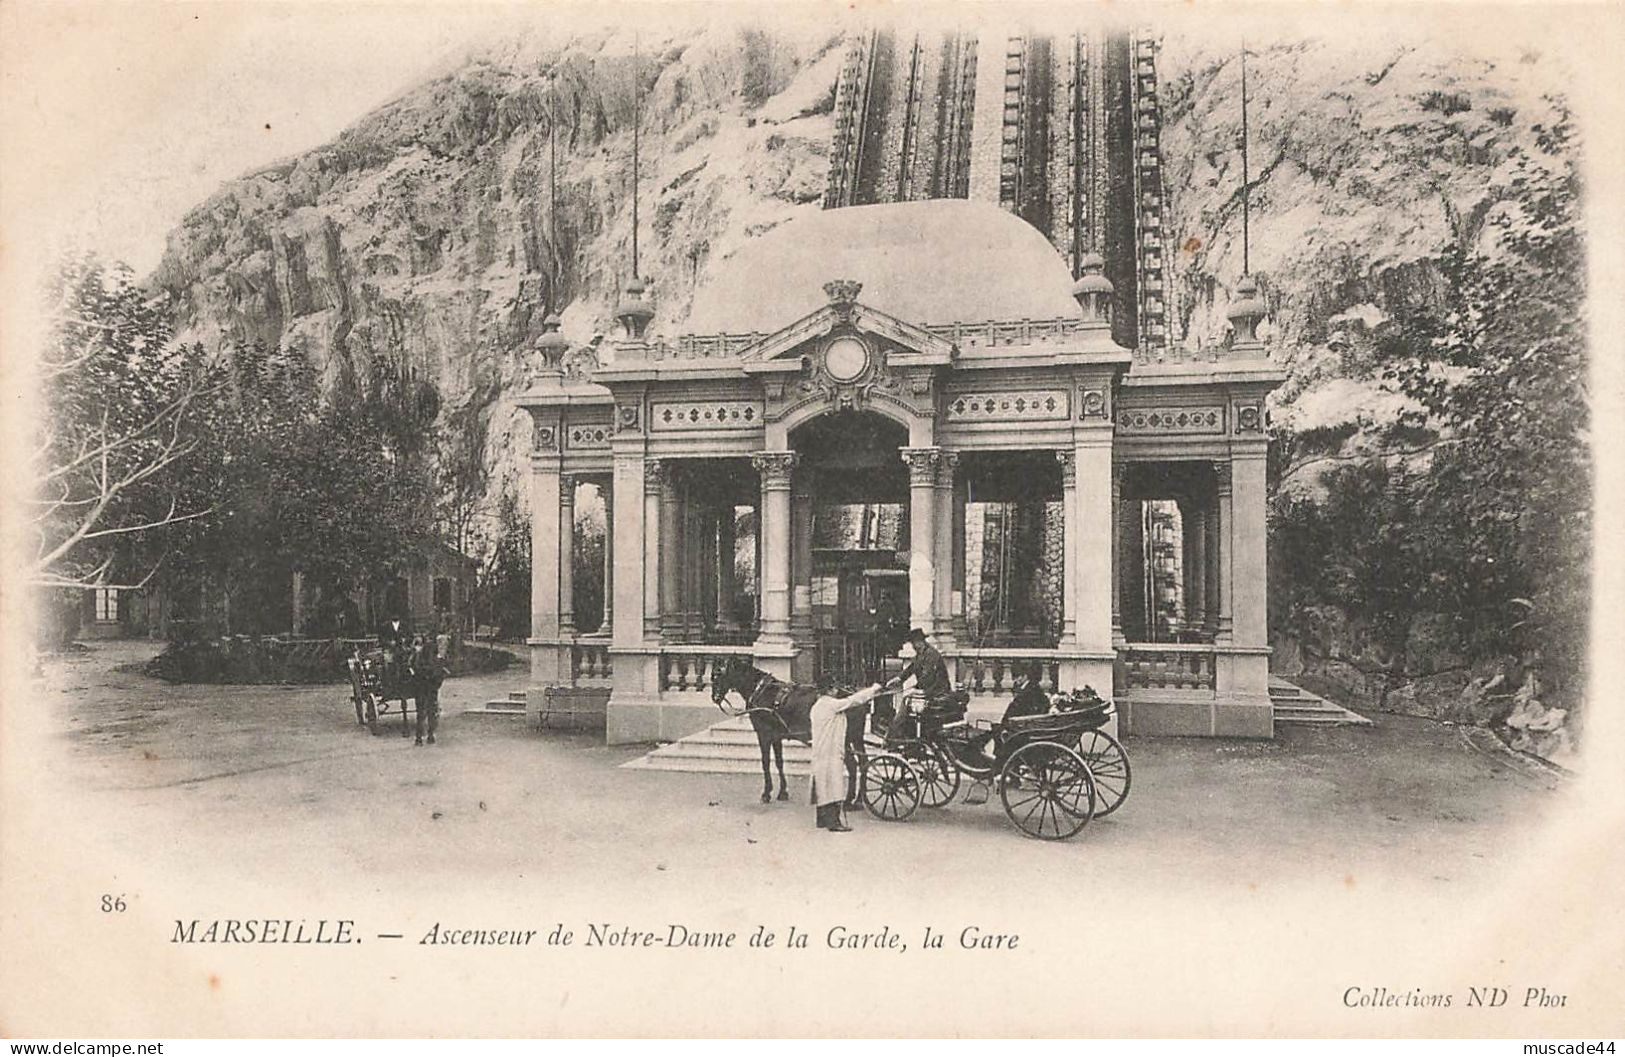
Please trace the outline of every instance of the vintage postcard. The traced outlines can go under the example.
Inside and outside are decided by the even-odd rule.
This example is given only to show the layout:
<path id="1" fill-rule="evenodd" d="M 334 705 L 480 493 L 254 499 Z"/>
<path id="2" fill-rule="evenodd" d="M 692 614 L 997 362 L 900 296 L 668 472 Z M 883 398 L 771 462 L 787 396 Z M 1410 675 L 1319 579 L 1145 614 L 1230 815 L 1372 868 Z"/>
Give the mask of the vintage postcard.
<path id="1" fill-rule="evenodd" d="M 1625 807 L 1617 650 L 1622 196 L 1618 5 L 1349 6 L 16 3 L 0 5 L 0 277 L 4 277 L 5 685 L 0 727 L 0 1032 L 11 1038 L 743 1036 L 1509 1037 L 1540 1046 L 1625 1035 Z"/>

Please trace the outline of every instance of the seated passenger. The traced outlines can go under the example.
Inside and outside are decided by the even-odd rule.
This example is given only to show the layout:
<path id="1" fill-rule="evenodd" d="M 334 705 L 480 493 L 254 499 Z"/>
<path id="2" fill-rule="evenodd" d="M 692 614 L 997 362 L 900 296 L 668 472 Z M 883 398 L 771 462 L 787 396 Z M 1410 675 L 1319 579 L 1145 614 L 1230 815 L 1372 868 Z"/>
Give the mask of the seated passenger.
<path id="1" fill-rule="evenodd" d="M 912 628 L 906 640 L 914 649 L 914 658 L 901 673 L 887 683 L 885 689 L 889 691 L 897 690 L 910 678 L 914 679 L 916 691 L 926 699 L 928 705 L 948 698 L 954 690 L 945 659 L 930 643 L 924 631 L 919 628 Z M 886 739 L 890 741 L 901 736 L 903 723 L 909 711 L 899 703 Z"/>
<path id="2" fill-rule="evenodd" d="M 1034 660 L 1022 675 L 1015 695 L 1002 717 L 1003 721 L 1026 716 L 1039 715 L 1049 712 L 1051 708 L 1051 702 L 1047 693 L 1042 689 L 1043 675 L 1042 663 Z"/>

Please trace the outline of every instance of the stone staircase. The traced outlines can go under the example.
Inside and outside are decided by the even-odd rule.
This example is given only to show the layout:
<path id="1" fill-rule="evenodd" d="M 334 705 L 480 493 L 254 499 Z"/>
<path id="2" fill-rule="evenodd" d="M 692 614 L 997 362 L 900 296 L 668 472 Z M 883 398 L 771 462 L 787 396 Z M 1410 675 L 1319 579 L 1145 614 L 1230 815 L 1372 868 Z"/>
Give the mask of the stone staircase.
<path id="1" fill-rule="evenodd" d="M 526 713 L 526 690 L 510 690 L 506 697 L 486 701 L 483 705 L 468 709 L 462 715 L 487 716 L 506 716 L 523 718 Z"/>
<path id="2" fill-rule="evenodd" d="M 1270 676 L 1269 693 L 1273 707 L 1274 723 L 1279 726 L 1284 724 L 1314 726 L 1357 725 L 1372 726 L 1369 719 L 1306 691 L 1280 677 Z"/>
<path id="3" fill-rule="evenodd" d="M 726 719 L 701 731 L 660 747 L 643 756 L 623 764 L 624 768 L 697 773 L 737 773 L 760 774 L 760 753 L 756 735 L 746 718 Z M 784 743 L 784 768 L 786 776 L 799 777 L 809 774 L 810 747 L 787 739 Z"/>

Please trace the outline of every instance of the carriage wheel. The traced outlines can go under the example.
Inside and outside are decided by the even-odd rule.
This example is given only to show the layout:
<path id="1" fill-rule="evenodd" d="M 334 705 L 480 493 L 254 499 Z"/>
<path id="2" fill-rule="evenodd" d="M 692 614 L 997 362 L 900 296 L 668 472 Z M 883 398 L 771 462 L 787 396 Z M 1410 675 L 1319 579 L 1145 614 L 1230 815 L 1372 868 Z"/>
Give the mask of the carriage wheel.
<path id="1" fill-rule="evenodd" d="M 941 808 L 950 803 L 957 794 L 960 783 L 960 775 L 957 767 L 940 746 L 926 742 L 918 742 L 901 750 L 901 754 L 908 760 L 918 774 L 921 784 L 921 804 L 929 808 Z"/>
<path id="2" fill-rule="evenodd" d="M 921 785 L 919 777 L 913 766 L 900 756 L 890 753 L 876 753 L 867 756 L 863 766 L 861 796 L 865 807 L 873 816 L 886 821 L 902 821 L 914 813 L 921 801 Z"/>
<path id="3" fill-rule="evenodd" d="M 1001 798 L 1009 819 L 1027 835 L 1040 839 L 1059 840 L 1070 838 L 1083 829 L 1094 813 L 1095 799 L 1094 782 L 1087 765 L 1079 754 L 1058 742 L 1034 741 L 1020 747 L 1011 754 L 1001 773 Z"/>
<path id="4" fill-rule="evenodd" d="M 1118 740 L 1101 730 L 1089 730 L 1079 736 L 1077 750 L 1086 762 L 1094 780 L 1097 801 L 1094 817 L 1101 818 L 1115 811 L 1127 797 L 1131 782 L 1130 764 L 1125 750 Z"/>

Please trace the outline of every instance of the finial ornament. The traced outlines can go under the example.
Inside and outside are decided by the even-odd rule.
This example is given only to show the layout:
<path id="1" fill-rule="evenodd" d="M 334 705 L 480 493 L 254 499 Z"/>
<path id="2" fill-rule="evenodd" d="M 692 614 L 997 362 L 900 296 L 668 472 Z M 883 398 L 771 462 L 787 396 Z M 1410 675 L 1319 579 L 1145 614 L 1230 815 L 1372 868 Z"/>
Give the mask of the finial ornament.
<path id="1" fill-rule="evenodd" d="M 549 314 L 542 323 L 543 334 L 535 341 L 535 348 L 541 358 L 541 372 L 546 375 L 559 375 L 562 371 L 562 362 L 571 345 L 569 341 L 560 331 L 561 321 L 557 314 Z"/>
<path id="2" fill-rule="evenodd" d="M 1072 294 L 1079 304 L 1086 322 L 1102 325 L 1110 324 L 1110 309 L 1114 286 L 1104 274 L 1105 261 L 1101 254 L 1090 252 L 1079 260 L 1080 276 L 1073 286 Z"/>
<path id="3" fill-rule="evenodd" d="M 1257 345 L 1260 340 L 1257 335 L 1257 328 L 1267 311 L 1265 304 L 1258 297 L 1258 285 L 1251 275 L 1244 275 L 1236 286 L 1237 302 L 1232 305 L 1227 314 L 1234 327 L 1234 345 Z"/>
<path id="4" fill-rule="evenodd" d="M 626 337 L 633 340 L 641 340 L 654 313 L 653 307 L 645 298 L 646 286 L 640 278 L 634 277 L 626 286 L 623 298 L 616 307 L 615 316 L 623 328 Z"/>

